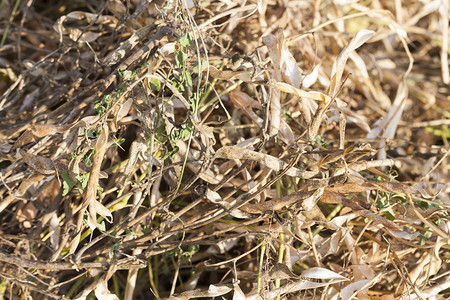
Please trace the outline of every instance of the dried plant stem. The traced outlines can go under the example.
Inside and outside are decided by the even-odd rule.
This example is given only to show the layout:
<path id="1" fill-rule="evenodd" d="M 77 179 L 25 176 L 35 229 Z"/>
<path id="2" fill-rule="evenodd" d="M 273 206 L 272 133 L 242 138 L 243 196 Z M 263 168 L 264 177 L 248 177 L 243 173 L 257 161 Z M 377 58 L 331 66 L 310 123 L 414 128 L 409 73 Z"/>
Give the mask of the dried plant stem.
<path id="1" fill-rule="evenodd" d="M 449 18 L 448 12 L 449 10 L 449 0 L 442 0 L 442 10 L 440 10 L 441 16 L 442 32 L 442 36 L 441 59 L 441 65 L 443 82 L 446 84 L 450 84 L 450 77 L 448 57 L 449 32 L 449 26 L 448 22 Z"/>

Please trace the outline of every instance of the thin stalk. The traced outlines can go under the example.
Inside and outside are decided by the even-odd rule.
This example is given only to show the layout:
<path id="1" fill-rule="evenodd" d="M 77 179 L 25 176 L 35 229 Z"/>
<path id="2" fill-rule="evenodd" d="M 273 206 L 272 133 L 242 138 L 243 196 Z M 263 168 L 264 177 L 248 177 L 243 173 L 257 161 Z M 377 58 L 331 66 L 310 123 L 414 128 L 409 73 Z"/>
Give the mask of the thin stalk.
<path id="1" fill-rule="evenodd" d="M 333 210 L 326 218 L 327 222 L 331 221 L 342 209 L 343 207 L 343 205 L 339 204 Z M 325 228 L 324 226 L 320 225 L 319 225 L 317 229 L 313 232 L 313 236 L 316 236 L 319 232 Z"/>
<path id="2" fill-rule="evenodd" d="M 148 271 L 150 284 L 153 292 L 157 299 L 158 297 L 159 299 L 159 294 L 157 286 L 157 276 L 155 279 L 154 274 L 157 274 L 158 267 L 157 262 L 157 256 L 154 257 L 155 268 L 155 272 L 153 272 L 152 267 L 151 258 L 148 258 Z"/>
<path id="3" fill-rule="evenodd" d="M 284 233 L 280 233 L 280 238 L 281 242 L 280 243 L 278 257 L 278 261 L 277 261 L 280 265 L 283 261 L 284 257 L 285 246 L 284 241 Z M 279 288 L 280 287 L 281 279 L 279 278 L 278 277 L 275 281 L 275 288 Z M 279 295 L 275 298 L 278 300 L 280 300 L 280 295 Z"/>
<path id="4" fill-rule="evenodd" d="M 215 97 L 212 99 L 204 106 L 200 108 L 200 112 L 203 112 L 210 106 L 215 102 L 222 96 L 228 93 L 232 90 L 236 89 L 243 81 L 241 79 L 234 84 L 230 86 L 226 89 L 220 93 Z"/>
<path id="5" fill-rule="evenodd" d="M 339 204 L 333 210 L 326 218 L 327 222 L 331 221 L 342 209 L 343 207 L 343 205 Z M 325 227 L 321 225 L 319 225 L 317 229 L 312 233 L 313 237 L 317 235 L 320 231 L 324 229 Z M 307 246 L 304 244 L 302 244 L 299 249 L 300 250 L 305 250 L 303 249 Z M 312 242 L 311 240 L 310 242 Z"/>
<path id="6" fill-rule="evenodd" d="M 113 282 L 113 284 L 114 290 L 116 295 L 120 295 L 120 287 L 119 282 L 115 273 L 111 278 Z"/>
<path id="7" fill-rule="evenodd" d="M 72 298 L 75 293 L 78 289 L 83 283 L 86 278 L 86 275 L 84 275 L 78 279 L 72 286 L 65 296 L 66 297 L 69 299 Z"/>
<path id="8" fill-rule="evenodd" d="M 208 87 L 202 98 L 199 103 L 199 106 L 203 104 L 203 103 L 207 98 L 215 85 L 217 83 L 218 79 L 216 78 L 214 78 L 210 85 Z M 220 71 L 222 71 L 225 65 L 225 60 L 223 60 L 221 66 L 219 68 Z"/>
<path id="9" fill-rule="evenodd" d="M 261 290 L 262 272 L 263 266 L 264 256 L 266 249 L 266 244 L 263 242 L 261 245 L 260 249 L 260 253 L 259 257 L 260 257 L 258 266 L 257 285 L 257 291 L 259 294 Z"/>
<path id="10" fill-rule="evenodd" d="M 20 4 L 21 0 L 16 0 L 15 4 L 11 13 L 8 24 L 6 26 L 2 39 L 0 43 L 0 47 L 2 47 L 3 46 L 6 39 L 6 37 L 9 31 L 11 25 L 13 21 L 15 15 Z M 2 5 L 2 7 L 4 3 L 3 1 Z"/>

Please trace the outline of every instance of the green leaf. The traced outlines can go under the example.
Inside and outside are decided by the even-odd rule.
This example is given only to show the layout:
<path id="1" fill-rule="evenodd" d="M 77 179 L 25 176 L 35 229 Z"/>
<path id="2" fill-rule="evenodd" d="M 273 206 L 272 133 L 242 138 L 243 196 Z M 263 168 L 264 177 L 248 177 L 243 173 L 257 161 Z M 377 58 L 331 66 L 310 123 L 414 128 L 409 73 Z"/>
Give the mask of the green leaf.
<path id="1" fill-rule="evenodd" d="M 162 160 L 164 160 L 169 157 L 173 157 L 179 150 L 179 147 L 177 146 L 175 146 L 172 151 L 169 152 L 164 155 L 163 154 Z"/>
<path id="2" fill-rule="evenodd" d="M 207 61 L 203 60 L 201 60 L 200 63 L 200 65 L 198 61 L 197 60 L 194 64 L 193 71 L 194 72 L 198 74 L 202 72 L 208 68 L 208 64 Z"/>
<path id="3" fill-rule="evenodd" d="M 188 90 L 192 90 L 193 89 L 192 78 L 190 74 L 187 70 L 188 69 L 184 69 L 183 74 L 183 76 L 185 80 L 186 86 L 190 89 Z"/>
<path id="4" fill-rule="evenodd" d="M 97 185 L 97 195 L 100 199 L 101 198 L 104 190 L 100 185 Z"/>
<path id="5" fill-rule="evenodd" d="M 184 86 L 181 82 L 183 81 L 179 80 L 180 74 L 178 73 L 174 70 L 174 76 L 171 80 L 172 85 L 181 93 L 185 91 Z"/>
<path id="6" fill-rule="evenodd" d="M 179 38 L 178 42 L 181 46 L 185 47 L 189 47 L 192 43 L 193 41 L 192 37 L 190 33 L 187 33 Z"/>
<path id="7" fill-rule="evenodd" d="M 95 128 L 93 129 L 88 131 L 86 135 L 87 135 L 88 138 L 94 139 L 98 137 L 98 133 L 96 129 Z"/>
<path id="8" fill-rule="evenodd" d="M 101 232 L 105 232 L 106 230 L 106 226 L 104 221 L 100 222 L 102 223 L 97 223 L 97 227 Z"/>
<path id="9" fill-rule="evenodd" d="M 119 241 L 115 243 L 112 247 L 109 252 L 109 258 L 112 259 L 113 259 L 113 258 L 115 254 L 119 249 L 122 243 L 122 240 L 119 240 Z"/>
<path id="10" fill-rule="evenodd" d="M 114 139 L 114 144 L 113 142 L 112 146 L 117 146 L 122 144 L 123 142 L 124 144 L 125 138 L 117 138 L 119 139 Z"/>
<path id="11" fill-rule="evenodd" d="M 172 142 L 175 142 L 181 139 L 182 140 L 186 140 L 189 136 L 193 129 L 193 125 L 189 120 L 185 122 L 184 128 L 174 130 L 171 134 L 171 138 Z"/>
<path id="12" fill-rule="evenodd" d="M 96 149 L 93 149 L 91 150 L 84 156 L 82 160 L 83 160 L 83 162 L 87 165 L 85 166 L 91 167 L 93 163 L 92 160 L 95 150 Z"/>
<path id="13" fill-rule="evenodd" d="M 161 88 L 161 84 L 160 80 L 159 80 L 156 78 L 151 78 L 150 82 L 149 83 L 151 89 L 155 92 L 159 92 Z"/>
<path id="14" fill-rule="evenodd" d="M 192 126 L 187 126 L 187 127 L 180 130 L 180 139 L 185 140 L 187 139 L 192 131 L 193 127 L 191 123 L 189 121 L 188 123 Z"/>
<path id="15" fill-rule="evenodd" d="M 83 190 L 86 189 L 88 182 L 90 173 L 83 173 L 85 174 L 80 174 L 76 175 L 76 178 L 81 184 L 80 188 Z"/>
<path id="16" fill-rule="evenodd" d="M 75 185 L 76 183 L 68 174 L 65 170 L 62 170 L 63 187 L 63 191 L 62 196 L 66 196 Z"/>
<path id="17" fill-rule="evenodd" d="M 98 114 L 98 115 L 102 116 L 106 114 L 106 110 L 104 106 L 99 103 L 97 103 L 96 105 L 95 103 L 95 108 Z"/>
<path id="18" fill-rule="evenodd" d="M 129 70 L 122 70 L 124 71 L 119 70 L 119 74 L 124 80 L 128 80 L 132 79 L 133 75 L 133 72 Z"/>
<path id="19" fill-rule="evenodd" d="M 194 92 L 190 100 L 191 108 L 192 112 L 196 113 L 198 106 L 199 101 L 200 103 L 200 97 L 198 96 L 204 92 L 202 91 L 199 92 L 201 93 Z"/>
<path id="20" fill-rule="evenodd" d="M 176 67 L 180 69 L 182 69 L 184 66 L 186 60 L 188 56 L 187 53 L 185 53 L 182 51 L 175 50 L 174 52 L 175 56 Z"/>
<path id="21" fill-rule="evenodd" d="M 388 209 L 385 211 L 385 215 L 388 220 L 393 221 L 395 220 L 395 215 L 392 209 L 390 209 L 392 208 Z"/>

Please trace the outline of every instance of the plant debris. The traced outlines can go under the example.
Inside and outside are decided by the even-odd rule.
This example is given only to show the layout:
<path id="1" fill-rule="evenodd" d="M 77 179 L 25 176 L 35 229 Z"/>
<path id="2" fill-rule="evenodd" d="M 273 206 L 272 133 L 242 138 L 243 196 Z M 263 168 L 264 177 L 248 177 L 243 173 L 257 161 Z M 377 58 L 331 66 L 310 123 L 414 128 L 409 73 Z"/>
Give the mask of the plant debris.
<path id="1" fill-rule="evenodd" d="M 127 1 L 110 0 L 104 1 L 1 2 L 0 79 L 0 298 L 67 299 L 185 299 L 221 297 L 239 299 L 445 299 L 450 298 L 449 141 L 449 0 L 377 1 Z"/>

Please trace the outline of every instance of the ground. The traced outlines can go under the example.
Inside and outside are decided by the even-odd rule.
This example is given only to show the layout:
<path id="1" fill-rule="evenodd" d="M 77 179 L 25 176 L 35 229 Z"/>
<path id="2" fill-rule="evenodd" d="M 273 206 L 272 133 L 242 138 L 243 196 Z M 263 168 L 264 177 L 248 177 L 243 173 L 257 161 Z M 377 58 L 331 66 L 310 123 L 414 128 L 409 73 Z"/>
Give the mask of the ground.
<path id="1" fill-rule="evenodd" d="M 337 1 L 252 1 L 117 1 L 16 1 L 1 1 L 0 20 L 0 294 L 3 299 L 193 299 L 204 297 L 220 299 L 444 299 L 450 298 L 449 145 L 450 130 L 449 45 L 449 1 Z"/>

